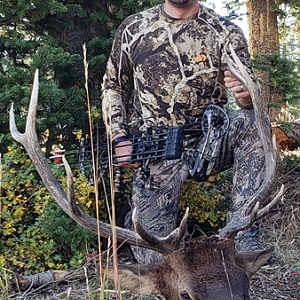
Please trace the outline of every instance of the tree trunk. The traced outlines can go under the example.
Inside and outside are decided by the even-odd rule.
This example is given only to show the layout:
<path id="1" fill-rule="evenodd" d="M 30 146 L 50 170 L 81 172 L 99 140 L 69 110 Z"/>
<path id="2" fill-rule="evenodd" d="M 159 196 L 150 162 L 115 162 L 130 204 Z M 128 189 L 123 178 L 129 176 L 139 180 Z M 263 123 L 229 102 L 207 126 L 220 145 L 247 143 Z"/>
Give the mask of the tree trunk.
<path id="1" fill-rule="evenodd" d="M 272 6 L 275 5 L 275 0 L 248 0 L 247 3 L 249 33 L 249 48 L 252 55 L 257 53 L 269 55 L 275 53 L 279 53 L 279 39 L 277 19 L 277 14 L 271 10 Z M 268 71 L 256 70 L 257 75 L 262 81 L 262 100 L 267 113 L 269 114 L 271 121 L 274 121 L 280 111 L 273 107 L 268 106 L 269 103 L 277 103 L 280 99 L 279 95 L 271 95 L 269 87 L 269 76 Z"/>

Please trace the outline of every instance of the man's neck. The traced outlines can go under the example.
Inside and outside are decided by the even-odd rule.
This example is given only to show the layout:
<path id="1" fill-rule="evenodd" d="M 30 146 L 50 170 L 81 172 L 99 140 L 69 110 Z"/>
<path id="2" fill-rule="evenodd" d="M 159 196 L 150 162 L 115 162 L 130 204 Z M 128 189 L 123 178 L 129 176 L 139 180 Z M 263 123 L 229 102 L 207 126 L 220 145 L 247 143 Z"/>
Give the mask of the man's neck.
<path id="1" fill-rule="evenodd" d="M 187 5 L 179 6 L 180 5 L 177 6 L 166 0 L 164 6 L 164 11 L 170 16 L 177 19 L 182 19 L 187 18 L 197 13 L 199 9 L 199 5 L 198 0 L 193 0 L 186 4 Z"/>

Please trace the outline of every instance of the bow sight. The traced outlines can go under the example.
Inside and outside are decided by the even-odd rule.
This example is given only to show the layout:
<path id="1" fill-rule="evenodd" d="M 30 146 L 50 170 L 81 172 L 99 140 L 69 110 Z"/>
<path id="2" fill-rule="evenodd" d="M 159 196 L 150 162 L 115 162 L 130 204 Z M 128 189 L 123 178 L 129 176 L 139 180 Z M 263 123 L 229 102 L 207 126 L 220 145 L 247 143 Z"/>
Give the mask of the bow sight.
<path id="1" fill-rule="evenodd" d="M 112 158 L 113 165 L 126 161 L 125 156 L 116 156 L 114 150 L 122 146 L 119 142 L 126 141 L 131 142 L 132 150 L 130 160 L 131 164 L 138 161 L 141 162 L 140 172 L 143 182 L 152 181 L 149 165 L 152 161 L 160 159 L 170 160 L 181 159 L 185 150 L 185 143 L 192 139 L 204 140 L 200 146 L 194 149 L 194 164 L 190 169 L 191 176 L 197 181 L 205 181 L 209 175 L 213 167 L 217 157 L 222 136 L 225 134 L 229 126 L 229 117 L 223 109 L 215 105 L 209 105 L 206 109 L 202 117 L 201 121 L 176 127 L 171 127 L 153 126 L 144 131 L 140 131 L 129 135 L 116 138 L 112 144 L 113 153 Z M 92 162 L 91 149 L 90 140 L 82 138 L 78 152 L 79 164 L 83 173 L 85 168 L 91 168 Z M 108 165 L 109 163 L 106 139 L 98 135 L 94 142 L 94 148 L 97 153 L 98 166 L 102 167 Z"/>

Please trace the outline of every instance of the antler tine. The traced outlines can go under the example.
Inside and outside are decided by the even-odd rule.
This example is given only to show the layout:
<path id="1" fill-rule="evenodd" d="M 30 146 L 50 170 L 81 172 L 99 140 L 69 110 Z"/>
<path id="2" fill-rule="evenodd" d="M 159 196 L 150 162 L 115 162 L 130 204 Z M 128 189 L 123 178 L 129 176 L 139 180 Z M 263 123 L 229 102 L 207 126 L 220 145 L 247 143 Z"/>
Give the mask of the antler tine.
<path id="1" fill-rule="evenodd" d="M 245 215 L 236 219 L 232 219 L 220 232 L 219 235 L 226 238 L 233 239 L 239 231 L 245 230 L 251 227 L 251 226 L 256 220 L 260 219 L 268 213 L 272 207 L 276 205 L 281 198 L 283 194 L 284 190 L 284 186 L 282 185 L 280 190 L 272 201 L 267 205 L 260 209 L 259 208 L 260 204 L 258 201 L 255 205 L 252 211 L 249 215 Z"/>
<path id="2" fill-rule="evenodd" d="M 256 105 L 256 107 L 259 112 L 259 113 L 263 114 L 263 110 L 260 101 L 261 91 L 259 86 L 255 84 L 253 84 L 253 82 L 250 76 L 242 63 L 239 58 L 236 54 L 231 44 L 229 44 L 229 46 L 234 62 L 229 58 L 231 57 L 227 57 L 228 61 L 228 65 L 231 72 L 234 76 L 236 78 L 246 87 L 250 94 L 253 102 L 253 105 Z M 257 105 L 257 101 L 258 103 L 259 101 L 258 106 Z"/>
<path id="3" fill-rule="evenodd" d="M 69 201 L 69 205 L 70 211 L 72 214 L 72 216 L 76 215 L 80 215 L 80 210 L 77 205 L 76 202 L 76 198 L 74 190 L 74 184 L 72 172 L 69 164 L 64 155 L 62 157 L 63 164 L 65 168 L 67 177 L 67 197 Z"/>
<path id="4" fill-rule="evenodd" d="M 256 122 L 258 133 L 261 139 L 265 154 L 265 158 L 266 174 L 262 184 L 255 194 L 251 197 L 251 201 L 249 201 L 249 205 L 245 213 L 246 214 L 250 213 L 255 203 L 259 201 L 263 203 L 263 201 L 270 193 L 275 179 L 278 157 L 275 135 L 271 140 L 270 135 L 270 127 L 267 122 L 267 118 L 265 114 L 262 106 L 261 99 L 260 87 L 252 81 L 252 79 L 236 54 L 232 46 L 229 45 L 234 62 L 228 57 L 228 65 L 230 70 L 235 77 L 245 85 L 251 96 L 253 104 Z M 235 69 L 234 64 L 239 71 L 239 72 Z"/>
<path id="5" fill-rule="evenodd" d="M 135 207 L 134 209 L 132 219 L 136 230 L 139 235 L 146 241 L 151 245 L 152 245 L 161 253 L 166 255 L 172 253 L 180 248 L 180 243 L 183 239 L 184 235 L 186 234 L 187 224 L 188 218 L 189 208 L 187 208 L 179 227 L 172 231 L 168 236 L 164 237 L 156 237 L 150 234 L 143 228 L 138 220 L 137 215 L 137 211 Z"/>
<path id="6" fill-rule="evenodd" d="M 12 135 L 13 138 L 17 141 L 21 143 L 23 142 L 25 135 L 20 133 L 17 128 L 15 120 L 14 111 L 14 105 L 12 102 L 9 114 L 10 115 L 9 119 L 10 131 Z"/>
<path id="7" fill-rule="evenodd" d="M 279 191 L 273 200 L 261 209 L 258 211 L 257 215 L 257 219 L 259 219 L 263 217 L 264 216 L 269 213 L 270 209 L 277 204 L 282 197 L 284 192 L 284 185 L 282 185 Z"/>
<path id="8" fill-rule="evenodd" d="M 256 218 L 259 208 L 260 203 L 258 202 L 257 202 L 254 207 L 251 213 L 251 214 L 241 217 L 237 219 L 233 219 L 220 231 L 219 235 L 225 238 L 228 238 L 233 239 L 237 233 L 237 232 L 250 228 L 253 223 L 255 222 Z"/>
<path id="9" fill-rule="evenodd" d="M 34 77 L 33 87 L 31 95 L 30 103 L 29 107 L 28 114 L 25 131 L 26 135 L 28 133 L 33 136 L 36 137 L 35 131 L 35 127 L 37 112 L 38 97 L 39 89 L 39 73 L 38 68 L 35 72 Z"/>
<path id="10" fill-rule="evenodd" d="M 26 124 L 25 133 L 21 134 L 18 130 L 15 122 L 15 118 L 14 113 L 13 104 L 11 105 L 10 114 L 10 130 L 13 138 L 17 141 L 24 145 L 24 143 L 28 143 L 28 139 L 29 137 L 34 138 L 36 137 L 35 133 L 35 129 L 36 111 L 38 99 L 39 84 L 38 79 L 39 73 L 37 69 L 34 76 L 33 90 L 32 88 L 32 90 L 30 103 L 28 112 L 28 116 Z"/>

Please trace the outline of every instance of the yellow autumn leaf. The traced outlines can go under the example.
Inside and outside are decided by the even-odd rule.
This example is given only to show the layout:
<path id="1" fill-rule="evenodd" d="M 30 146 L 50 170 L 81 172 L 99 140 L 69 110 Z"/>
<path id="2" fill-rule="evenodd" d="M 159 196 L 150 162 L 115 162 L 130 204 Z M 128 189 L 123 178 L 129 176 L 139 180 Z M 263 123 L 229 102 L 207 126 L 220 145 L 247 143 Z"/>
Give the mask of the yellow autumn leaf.
<path id="1" fill-rule="evenodd" d="M 15 210 L 13 214 L 15 216 L 19 215 L 17 216 L 23 216 L 24 214 L 24 212 L 25 208 L 23 206 L 19 205 Z"/>
<path id="2" fill-rule="evenodd" d="M 7 229 L 12 227 L 14 222 L 13 218 L 12 220 L 7 221 L 4 225 L 3 227 Z"/>
<path id="3" fill-rule="evenodd" d="M 41 210 L 41 205 L 38 203 L 37 202 L 34 206 L 35 211 L 38 212 Z"/>
<path id="4" fill-rule="evenodd" d="M 90 199 L 86 204 L 85 206 L 88 208 L 90 208 L 90 207 L 92 203 L 92 201 Z"/>
<path id="5" fill-rule="evenodd" d="M 5 255 L 0 255 L 0 266 L 3 266 L 5 264 L 6 260 L 4 256 Z"/>
<path id="6" fill-rule="evenodd" d="M 19 267 L 22 267 L 26 264 L 22 261 L 18 261 L 17 264 Z"/>
<path id="7" fill-rule="evenodd" d="M 52 268 L 56 265 L 55 264 L 51 262 L 47 262 L 48 267 Z"/>

